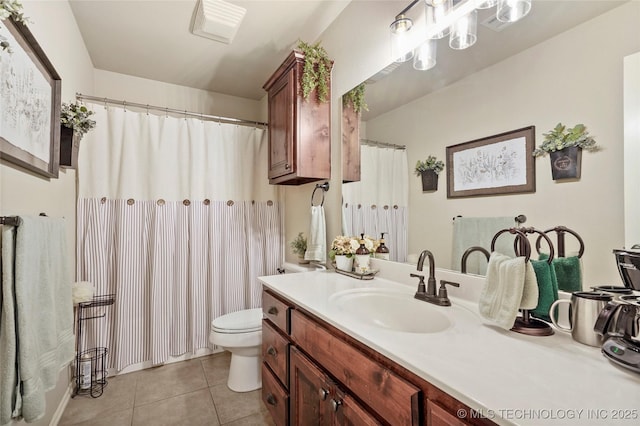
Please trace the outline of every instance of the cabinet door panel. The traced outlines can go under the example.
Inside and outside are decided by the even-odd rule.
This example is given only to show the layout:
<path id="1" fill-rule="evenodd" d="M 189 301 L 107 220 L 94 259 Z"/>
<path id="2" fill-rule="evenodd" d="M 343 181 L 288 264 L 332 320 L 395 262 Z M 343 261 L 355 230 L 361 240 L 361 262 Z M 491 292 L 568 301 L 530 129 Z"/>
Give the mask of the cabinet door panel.
<path id="1" fill-rule="evenodd" d="M 434 426 L 467 426 L 468 424 L 464 422 L 453 414 L 450 413 L 440 406 L 432 401 L 428 400 L 427 403 L 427 425 Z"/>
<path id="2" fill-rule="evenodd" d="M 338 391 L 338 396 L 340 399 L 341 403 L 335 412 L 335 425 L 346 426 L 378 426 L 382 424 L 370 413 L 365 409 L 351 396 Z"/>
<path id="3" fill-rule="evenodd" d="M 356 396 L 368 406 L 373 408 L 385 421 L 395 425 L 418 425 L 420 421 L 420 414 L 422 393 L 418 388 L 375 361 L 371 357 L 331 334 L 328 330 L 298 311 L 293 309 L 291 316 L 291 335 L 295 343 L 301 347 L 331 375 L 344 385 L 351 393 Z"/>
<path id="4" fill-rule="evenodd" d="M 326 376 L 310 361 L 293 346 L 290 352 L 290 417 L 292 425 L 327 425 L 331 425 L 332 414 L 329 402 L 331 397 L 331 389 L 326 380 Z"/>
<path id="5" fill-rule="evenodd" d="M 295 82 L 293 79 L 293 73 L 284 74 L 269 92 L 269 168 L 269 178 L 271 179 L 292 173 L 295 169 L 293 150 L 293 143 L 294 122 L 293 115 Z"/>

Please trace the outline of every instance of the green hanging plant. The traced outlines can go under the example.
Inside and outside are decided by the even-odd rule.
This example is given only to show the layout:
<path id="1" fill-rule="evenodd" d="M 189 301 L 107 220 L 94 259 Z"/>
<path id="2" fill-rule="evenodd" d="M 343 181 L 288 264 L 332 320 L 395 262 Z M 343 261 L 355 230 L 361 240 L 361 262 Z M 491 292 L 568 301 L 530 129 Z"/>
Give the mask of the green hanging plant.
<path id="1" fill-rule="evenodd" d="M 342 97 L 344 107 L 351 105 L 355 112 L 359 113 L 364 110 L 364 111 L 368 111 L 368 106 L 365 100 L 365 90 L 366 88 L 365 83 L 361 83 L 361 84 L 352 89 L 348 92 Z"/>
<path id="2" fill-rule="evenodd" d="M 330 83 L 330 73 L 332 66 L 332 62 L 324 48 L 320 46 L 320 41 L 312 45 L 299 40 L 298 49 L 305 55 L 303 73 L 301 81 L 303 93 L 303 98 L 307 101 L 313 89 L 317 89 L 317 100 L 321 103 L 328 102 Z"/>

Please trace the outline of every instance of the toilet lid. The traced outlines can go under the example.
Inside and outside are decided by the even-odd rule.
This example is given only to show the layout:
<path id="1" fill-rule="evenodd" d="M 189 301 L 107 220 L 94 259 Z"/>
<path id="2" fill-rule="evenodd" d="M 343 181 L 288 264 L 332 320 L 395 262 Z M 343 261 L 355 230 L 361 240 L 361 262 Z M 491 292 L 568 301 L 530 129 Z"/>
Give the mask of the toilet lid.
<path id="1" fill-rule="evenodd" d="M 224 333 L 241 333 L 261 330 L 261 323 L 263 315 L 261 308 L 251 309 L 238 311 L 221 316 L 213 320 L 211 324 L 212 329 Z"/>

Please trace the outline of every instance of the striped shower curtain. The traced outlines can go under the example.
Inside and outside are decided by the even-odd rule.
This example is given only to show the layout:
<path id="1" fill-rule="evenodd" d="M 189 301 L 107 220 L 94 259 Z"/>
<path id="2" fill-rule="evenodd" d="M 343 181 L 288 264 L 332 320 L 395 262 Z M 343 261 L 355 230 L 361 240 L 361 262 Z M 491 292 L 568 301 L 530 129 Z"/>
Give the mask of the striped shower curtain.
<path id="1" fill-rule="evenodd" d="M 407 229 L 408 179 L 408 171 L 406 150 L 384 147 L 361 145 L 361 180 L 357 182 L 346 183 L 342 185 L 342 231 L 344 235 L 357 235 L 364 233 L 378 239 L 381 233 L 385 232 L 385 245 L 390 249 L 390 260 L 405 262 L 408 250 Z"/>
<path id="2" fill-rule="evenodd" d="M 128 365 L 146 362 L 159 365 L 170 358 L 208 347 L 210 320 L 223 314 L 261 305 L 261 290 L 257 276 L 274 274 L 283 261 L 281 207 L 277 200 L 277 187 L 268 185 L 265 130 L 256 128 L 190 119 L 161 116 L 113 107 L 96 109 L 97 127 L 82 140 L 78 165 L 79 195 L 77 207 L 77 280 L 93 282 L 97 294 L 115 294 L 116 300 L 104 319 L 85 322 L 84 347 L 108 347 L 108 367 L 119 371 Z"/>

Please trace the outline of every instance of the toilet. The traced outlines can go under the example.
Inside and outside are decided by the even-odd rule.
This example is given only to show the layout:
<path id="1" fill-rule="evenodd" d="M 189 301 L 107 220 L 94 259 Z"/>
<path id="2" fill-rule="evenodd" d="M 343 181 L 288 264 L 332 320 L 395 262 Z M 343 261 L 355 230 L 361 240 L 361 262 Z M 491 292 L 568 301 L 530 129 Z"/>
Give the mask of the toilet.
<path id="1" fill-rule="evenodd" d="M 234 392 L 246 392 L 258 389 L 262 387 L 261 375 L 262 313 L 262 308 L 256 308 L 234 312 L 215 318 L 211 323 L 211 329 L 209 338 L 210 342 L 231 352 L 231 361 L 227 385 Z"/>

